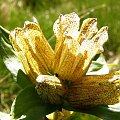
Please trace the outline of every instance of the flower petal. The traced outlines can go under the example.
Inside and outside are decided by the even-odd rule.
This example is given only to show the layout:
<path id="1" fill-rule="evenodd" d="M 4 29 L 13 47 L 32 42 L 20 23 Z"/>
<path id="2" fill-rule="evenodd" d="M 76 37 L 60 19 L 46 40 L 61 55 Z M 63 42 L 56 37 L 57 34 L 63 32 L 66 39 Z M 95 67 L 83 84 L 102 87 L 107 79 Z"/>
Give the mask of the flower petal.
<path id="1" fill-rule="evenodd" d="M 77 14 L 73 12 L 73 13 L 68 14 L 64 15 L 60 15 L 59 17 L 55 22 L 53 26 L 53 29 L 56 36 L 56 40 L 55 53 L 55 60 L 53 64 L 53 68 L 56 69 L 58 67 L 60 58 L 62 52 L 62 48 L 65 40 L 71 38 L 75 38 L 78 34 L 79 24 L 79 20 L 80 20 Z"/>
<path id="2" fill-rule="evenodd" d="M 51 69 L 52 63 L 54 57 L 54 53 L 52 49 L 46 40 L 41 30 L 37 24 L 33 22 L 25 22 L 24 26 L 21 30 L 21 28 L 16 28 L 12 33 L 11 31 L 10 38 L 11 42 L 13 46 L 17 53 L 18 52 L 22 52 L 22 53 L 27 60 L 28 64 L 30 64 L 30 65 L 34 72 L 38 75 L 41 73 L 43 74 L 47 74 L 48 70 L 50 73 Z M 24 58 L 20 57 L 20 59 L 22 59 Z M 27 69 L 26 72 L 28 73 Z M 36 77 L 35 75 L 34 79 Z M 20 60 L 22 61 L 24 60 Z M 24 66 L 24 63 L 23 64 Z"/>
<path id="3" fill-rule="evenodd" d="M 73 66 L 73 64 L 76 58 L 76 56 L 78 53 L 80 46 L 80 45 L 77 41 L 77 40 L 75 41 L 74 39 L 70 38 L 68 39 L 66 39 L 63 44 L 62 48 L 62 52 L 60 58 L 59 64 L 57 68 L 55 69 L 55 73 L 57 73 L 59 78 L 65 80 L 70 80 L 69 78 L 71 70 Z"/>
<path id="4" fill-rule="evenodd" d="M 54 52 L 49 44 L 45 38 L 40 28 L 39 29 L 37 33 L 37 31 L 33 31 L 33 28 L 30 22 L 28 22 L 27 24 L 26 22 L 25 33 L 28 38 L 28 40 L 31 45 L 32 49 L 35 54 L 41 58 L 41 62 L 43 60 L 44 63 L 46 64 L 49 71 L 50 73 L 51 69 L 51 68 L 54 56 Z M 36 26 L 34 27 L 38 27 L 40 26 Z M 31 25 L 31 30 L 30 28 Z"/>
<path id="5" fill-rule="evenodd" d="M 85 76 L 84 76 L 79 80 L 73 82 L 67 93 L 69 102 L 75 107 L 78 108 L 92 107 L 98 105 L 110 105 L 115 104 L 119 102 L 120 102 L 120 71 L 116 72 L 113 72 L 109 74 L 103 75 Z"/>
<path id="6" fill-rule="evenodd" d="M 93 41 L 98 43 L 99 44 L 98 53 L 97 51 L 98 54 L 104 51 L 103 50 L 103 49 L 102 45 L 108 40 L 108 28 L 109 27 L 105 26 L 103 27 L 102 27 L 92 39 L 93 39 Z"/>
<path id="7" fill-rule="evenodd" d="M 80 18 L 78 16 L 75 12 L 72 13 L 64 15 L 61 14 L 57 20 L 55 22 L 53 26 L 53 29 L 56 36 L 58 38 L 61 36 L 58 36 L 62 34 L 62 36 L 71 36 L 73 39 L 75 34 L 78 30 L 79 28 L 79 22 Z"/>
<path id="8" fill-rule="evenodd" d="M 102 27 L 94 37 L 90 40 L 84 40 L 81 44 L 79 54 L 80 58 L 78 59 L 80 59 L 79 62 L 77 57 L 76 57 L 77 59 L 76 60 L 77 62 L 74 61 L 74 64 L 77 64 L 73 66 L 77 68 L 73 69 L 75 71 L 71 71 L 71 79 L 74 80 L 80 79 L 80 77 L 86 73 L 89 66 L 93 57 L 97 54 L 103 52 L 103 50 L 102 46 L 104 43 L 105 42 L 106 42 L 108 38 L 108 34 L 107 32 L 108 28 L 106 27 Z"/>
<path id="9" fill-rule="evenodd" d="M 78 40 L 81 44 L 83 40 L 88 40 L 92 38 L 97 32 L 98 31 L 97 26 L 97 19 L 95 18 L 89 18 L 84 20 L 82 25 L 80 31 L 78 39 Z"/>
<path id="10" fill-rule="evenodd" d="M 40 74 L 40 71 L 36 72 L 34 71 L 36 70 L 33 70 L 31 65 L 30 65 L 28 60 L 25 56 L 25 54 L 21 51 L 22 52 L 18 52 L 17 54 L 19 58 L 20 58 L 26 72 L 26 73 L 32 81 L 34 83 L 36 83 L 35 78 L 37 78 L 38 74 Z"/>

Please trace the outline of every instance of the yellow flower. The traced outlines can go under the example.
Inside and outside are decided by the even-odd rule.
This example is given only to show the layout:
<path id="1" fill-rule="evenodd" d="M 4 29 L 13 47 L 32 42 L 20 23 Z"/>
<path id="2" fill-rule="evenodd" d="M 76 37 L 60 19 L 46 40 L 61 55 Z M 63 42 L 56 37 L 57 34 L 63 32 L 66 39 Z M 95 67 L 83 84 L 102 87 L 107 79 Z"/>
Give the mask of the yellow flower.
<path id="1" fill-rule="evenodd" d="M 98 30 L 97 25 L 97 18 L 89 18 L 84 21 L 79 31 L 79 21 L 80 19 L 77 14 L 73 12 L 69 14 L 64 15 L 60 15 L 58 19 L 55 22 L 53 26 L 54 33 L 56 36 L 56 41 L 55 50 L 52 49 L 45 38 L 38 24 L 34 22 L 25 22 L 25 23 L 23 28 L 17 28 L 11 32 L 10 36 L 10 40 L 17 54 L 21 60 L 25 69 L 26 73 L 30 78 L 37 86 L 38 93 L 43 97 L 52 103 L 56 102 L 60 103 L 63 102 L 63 97 L 68 101 L 75 107 L 79 108 L 92 106 L 97 105 L 114 104 L 119 102 L 120 90 L 119 92 L 120 79 L 119 81 L 120 72 L 115 72 L 105 75 L 95 75 L 87 76 L 86 73 L 90 65 L 92 60 L 95 55 L 103 52 L 103 44 L 107 41 L 108 37 L 108 28 L 109 27 L 105 26 Z M 66 82 L 71 81 L 70 85 L 66 84 Z"/>

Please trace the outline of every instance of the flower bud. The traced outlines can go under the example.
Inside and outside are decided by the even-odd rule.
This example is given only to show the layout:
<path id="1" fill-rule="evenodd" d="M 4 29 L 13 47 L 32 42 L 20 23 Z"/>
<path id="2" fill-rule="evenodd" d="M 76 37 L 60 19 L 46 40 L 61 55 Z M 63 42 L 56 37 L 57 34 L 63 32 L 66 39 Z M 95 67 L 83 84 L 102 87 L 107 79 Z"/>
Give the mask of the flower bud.
<path id="1" fill-rule="evenodd" d="M 65 90 L 61 82 L 57 77 L 48 75 L 39 75 L 36 80 L 37 82 L 36 88 L 37 92 L 44 102 L 54 104 L 62 104 L 63 102 L 63 95 L 64 97 Z"/>

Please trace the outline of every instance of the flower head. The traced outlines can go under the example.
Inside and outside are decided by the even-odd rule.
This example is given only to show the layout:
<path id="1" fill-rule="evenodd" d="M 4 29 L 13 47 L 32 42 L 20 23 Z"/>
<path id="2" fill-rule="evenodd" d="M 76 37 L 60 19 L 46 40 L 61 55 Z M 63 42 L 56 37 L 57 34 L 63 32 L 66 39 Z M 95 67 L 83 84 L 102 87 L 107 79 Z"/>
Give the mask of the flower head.
<path id="1" fill-rule="evenodd" d="M 58 19 L 55 22 L 53 26 L 53 30 L 56 37 L 56 41 L 55 50 L 52 49 L 47 41 L 44 36 L 38 24 L 34 22 L 25 22 L 24 27 L 22 28 L 16 28 L 10 35 L 10 40 L 17 54 L 21 60 L 25 69 L 26 73 L 35 84 L 37 84 L 38 94 L 44 97 L 42 90 L 48 91 L 48 89 L 44 89 L 43 85 L 44 86 L 49 86 L 49 90 L 50 88 L 53 93 L 45 92 L 45 96 L 53 103 L 59 100 L 53 97 L 57 96 L 63 97 L 63 95 L 66 95 L 66 99 L 75 107 L 93 106 L 103 104 L 114 104 L 119 102 L 119 98 L 120 94 L 119 87 L 120 82 L 119 78 L 120 76 L 120 72 L 115 72 L 105 75 L 95 75 L 91 76 L 85 75 L 90 65 L 92 60 L 95 55 L 103 52 L 103 44 L 107 41 L 108 37 L 108 28 L 109 27 L 105 26 L 98 30 L 97 25 L 97 18 L 89 18 L 83 21 L 83 22 L 81 27 L 79 31 L 79 23 L 80 19 L 77 14 L 73 12 L 69 14 L 64 15 L 60 15 Z M 71 81 L 70 86 L 67 86 L 64 81 Z M 56 88 L 60 93 L 56 94 Z M 51 77 L 50 75 L 51 74 L 55 77 Z M 56 80 L 50 80 L 54 78 Z M 61 98 L 58 102 L 60 103 Z M 64 90 L 62 90 L 62 85 Z M 41 79 L 42 77 L 42 81 L 40 81 Z M 35 83 L 38 82 L 39 84 Z"/>

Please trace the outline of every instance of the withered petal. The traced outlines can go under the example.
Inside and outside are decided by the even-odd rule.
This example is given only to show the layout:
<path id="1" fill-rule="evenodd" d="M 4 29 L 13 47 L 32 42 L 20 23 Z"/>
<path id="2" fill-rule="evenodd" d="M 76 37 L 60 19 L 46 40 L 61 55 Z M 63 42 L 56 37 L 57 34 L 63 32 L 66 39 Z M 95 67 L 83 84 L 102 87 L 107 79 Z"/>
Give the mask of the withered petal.
<path id="1" fill-rule="evenodd" d="M 113 72 L 109 74 L 104 75 L 100 75 L 84 76 L 79 79 L 81 80 L 73 81 L 72 83 L 68 90 L 67 94 L 69 102 L 75 107 L 78 108 L 83 108 L 92 107 L 98 105 L 110 105 L 115 104 L 119 102 L 120 102 L 120 71 L 116 71 L 118 72 Z"/>

